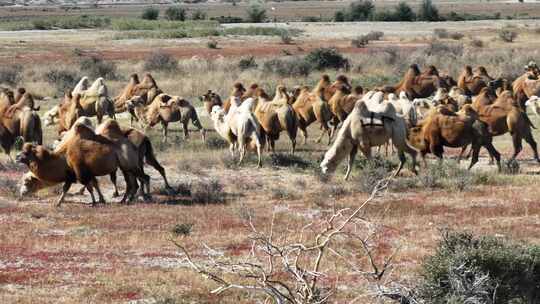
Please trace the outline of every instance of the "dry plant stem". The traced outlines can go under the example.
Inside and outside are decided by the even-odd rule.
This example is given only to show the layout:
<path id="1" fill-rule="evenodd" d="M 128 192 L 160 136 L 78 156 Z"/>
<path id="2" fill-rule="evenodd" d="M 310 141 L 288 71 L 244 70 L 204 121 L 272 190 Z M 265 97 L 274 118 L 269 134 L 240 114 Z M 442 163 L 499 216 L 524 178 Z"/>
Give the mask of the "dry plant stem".
<path id="1" fill-rule="evenodd" d="M 283 245 L 278 245 L 274 235 L 274 227 L 275 213 L 271 219 L 270 230 L 266 235 L 255 228 L 252 218 L 248 218 L 248 225 L 252 232 L 250 239 L 252 243 L 250 255 L 254 262 L 246 261 L 233 262 L 225 261 L 217 261 L 209 255 L 206 264 L 195 262 L 185 246 L 176 241 L 171 240 L 184 255 L 187 262 L 191 268 L 203 276 L 220 285 L 210 293 L 219 294 L 231 289 L 237 289 L 266 294 L 277 303 L 292 303 L 296 304 L 317 303 L 325 303 L 333 292 L 320 288 L 319 283 L 319 277 L 326 275 L 320 270 L 326 250 L 343 258 L 337 251 L 329 247 L 332 240 L 340 234 L 350 235 L 344 230 L 358 218 L 361 211 L 387 188 L 391 178 L 386 178 L 379 181 L 374 188 L 369 197 L 341 222 L 340 220 L 348 209 L 337 210 L 327 219 L 323 223 L 323 230 L 316 235 L 313 243 L 309 245 L 301 242 L 297 242 Z M 380 281 L 389 268 L 394 255 L 385 260 L 380 269 L 376 264 L 367 243 L 371 236 L 366 239 L 360 239 L 361 243 L 373 269 L 372 272 L 356 271 L 363 275 L 367 275 Z M 282 268 L 290 277 L 290 281 L 277 277 L 276 263 L 281 263 Z M 303 227 L 299 235 L 302 241 L 304 230 L 314 225 L 313 221 Z M 234 275 L 236 279 L 229 280 L 224 278 L 224 274 Z M 265 256 L 264 261 L 256 253 L 259 249 Z M 247 284 L 238 282 L 252 279 L 255 283 Z M 301 266 L 305 263 L 312 265 L 307 267 Z M 211 252 L 213 250 L 203 244 Z M 368 222 L 362 218 L 361 221 Z"/>

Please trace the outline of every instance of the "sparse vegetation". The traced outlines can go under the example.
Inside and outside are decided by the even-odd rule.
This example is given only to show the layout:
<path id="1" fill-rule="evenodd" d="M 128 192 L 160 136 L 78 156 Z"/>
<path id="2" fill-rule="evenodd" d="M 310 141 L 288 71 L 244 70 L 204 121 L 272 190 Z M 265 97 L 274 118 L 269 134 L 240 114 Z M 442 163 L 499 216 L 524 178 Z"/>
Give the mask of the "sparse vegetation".
<path id="1" fill-rule="evenodd" d="M 148 71 L 173 71 L 177 69 L 178 65 L 178 61 L 171 55 L 163 51 L 159 50 L 150 54 L 145 60 L 144 65 L 144 69 Z"/>
<path id="2" fill-rule="evenodd" d="M 512 43 L 518 37 L 518 33 L 512 29 L 510 28 L 503 28 L 498 31 L 498 35 L 501 40 L 505 42 Z"/>
<path id="3" fill-rule="evenodd" d="M 13 86 L 17 85 L 20 81 L 22 77 L 21 72 L 22 74 L 23 68 L 21 65 L 15 64 L 14 65 L 10 65 L 0 66 L 0 84 L 8 85 L 9 86 Z"/>
<path id="4" fill-rule="evenodd" d="M 242 71 L 250 69 L 256 69 L 258 66 L 258 64 L 257 64 L 254 56 L 248 56 L 250 57 L 243 58 L 238 62 L 238 66 Z"/>
<path id="5" fill-rule="evenodd" d="M 518 244 L 512 243 L 503 239 L 491 237 L 476 237 L 469 233 L 445 232 L 434 255 L 428 258 L 423 265 L 422 273 L 424 278 L 422 284 L 418 287 L 420 298 L 427 299 L 432 303 L 530 303 L 540 302 L 540 292 L 536 283 L 540 280 L 540 247 L 534 245 Z"/>
<path id="6" fill-rule="evenodd" d="M 100 57 L 94 56 L 90 56 L 92 57 L 87 57 L 82 59 L 80 63 L 80 70 L 89 76 L 89 77 L 94 78 L 102 77 L 106 79 L 112 80 L 117 79 L 118 75 L 117 74 L 117 68 L 114 62 L 110 61 L 105 61 Z"/>
<path id="7" fill-rule="evenodd" d="M 80 78 L 76 72 L 70 70 L 64 69 L 53 69 L 48 71 L 44 74 L 44 78 L 48 83 L 56 88 L 56 94 L 59 96 L 63 96 L 63 94 L 69 90 L 73 89 Z"/>
<path id="8" fill-rule="evenodd" d="M 223 185 L 216 179 L 211 179 L 198 182 L 193 184 L 191 190 L 191 195 L 192 203 L 197 204 L 215 204 L 224 203 L 226 200 L 226 194 L 223 190 Z"/>
<path id="9" fill-rule="evenodd" d="M 318 70 L 331 69 L 349 69 L 349 60 L 346 58 L 334 48 L 319 48 L 312 51 L 305 57 L 306 62 L 312 65 L 314 69 Z"/>

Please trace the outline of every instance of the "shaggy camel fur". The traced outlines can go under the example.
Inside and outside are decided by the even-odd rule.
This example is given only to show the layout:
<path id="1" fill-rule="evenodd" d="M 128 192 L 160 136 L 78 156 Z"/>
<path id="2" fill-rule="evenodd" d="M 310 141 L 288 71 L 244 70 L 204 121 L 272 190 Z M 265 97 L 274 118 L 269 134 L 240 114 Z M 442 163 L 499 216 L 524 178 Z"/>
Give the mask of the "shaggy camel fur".
<path id="1" fill-rule="evenodd" d="M 457 112 L 459 109 L 459 105 L 457 101 L 452 98 L 449 94 L 449 91 L 445 88 L 439 88 L 436 93 L 433 99 L 433 103 L 447 108 L 450 112 Z"/>
<path id="2" fill-rule="evenodd" d="M 400 164 L 394 175 L 398 175 L 406 161 L 405 153 L 410 154 L 413 159 L 412 169 L 416 174 L 416 159 L 417 151 L 407 143 L 407 132 L 406 123 L 404 119 L 395 113 L 394 107 L 389 103 L 381 104 L 377 112 L 371 112 L 363 101 L 358 101 L 353 110 L 347 118 L 339 132 L 335 141 L 326 153 L 320 166 L 324 174 L 330 173 L 334 171 L 339 163 L 347 156 L 349 157 L 345 179 L 349 178 L 355 157 L 359 148 L 368 159 L 371 158 L 371 147 L 383 145 L 391 137 L 393 145 L 397 148 Z"/>
<path id="3" fill-rule="evenodd" d="M 115 109 L 117 113 L 126 111 L 127 109 L 126 102 L 130 99 L 135 96 L 145 96 L 145 103 L 149 104 L 153 101 L 155 97 L 162 93 L 162 90 L 158 87 L 156 82 L 150 73 L 146 73 L 141 83 L 137 74 L 132 74 L 130 77 L 130 81 L 121 93 L 114 99 L 114 103 Z M 134 115 L 133 113 L 130 114 Z"/>
<path id="4" fill-rule="evenodd" d="M 4 112 L 3 116 L 8 118 L 12 118 L 15 112 L 24 108 L 27 108 L 33 111 L 39 111 L 41 107 L 35 107 L 35 102 L 32 95 L 27 93 L 24 88 L 18 88 L 15 94 L 15 103 L 8 107 L 8 109 Z"/>
<path id="5" fill-rule="evenodd" d="M 430 96 L 440 87 L 448 88 L 455 82 L 450 76 L 441 76 L 435 67 L 431 66 L 423 73 L 420 72 L 418 65 L 415 64 L 411 65 L 401 81 L 395 86 L 384 87 L 382 90 L 386 93 L 393 93 L 398 94 L 405 91 L 409 97 L 413 99 L 418 98 L 425 98 Z"/>
<path id="6" fill-rule="evenodd" d="M 526 113 L 521 109 L 514 98 L 512 92 L 508 91 L 504 91 L 497 98 L 489 88 L 483 88 L 480 93 L 473 101 L 473 108 L 479 113 L 479 119 L 488 125 L 488 130 L 492 136 L 498 136 L 509 132 L 512 136 L 514 151 L 512 159 L 515 159 L 522 149 L 522 141 L 523 139 L 530 145 L 536 161 L 540 162 L 537 149 L 537 144 L 533 137 L 531 128 L 535 128 Z"/>
<path id="7" fill-rule="evenodd" d="M 306 144 L 308 135 L 307 128 L 310 124 L 316 121 L 319 122 L 324 131 L 317 140 L 317 143 L 321 141 L 324 134 L 328 134 L 328 144 L 330 144 L 331 138 L 331 130 L 328 123 L 332 120 L 333 116 L 328 103 L 322 99 L 324 91 L 327 86 L 327 75 L 323 75 L 323 77 L 318 84 L 311 92 L 309 87 L 303 86 L 300 90 L 293 105 L 293 108 L 297 115 L 300 129 L 304 137 L 304 144 Z"/>
<path id="8" fill-rule="evenodd" d="M 33 142 L 41 144 L 43 135 L 41 124 L 41 120 L 38 114 L 30 108 L 23 105 L 22 107 L 17 106 L 14 108 L 11 107 L 6 110 L 1 118 L 1 123 L 9 132 L 13 137 L 22 137 L 24 142 Z M 34 105 L 33 98 L 30 93 L 25 93 L 20 99 L 20 103 Z M 8 111 L 11 114 L 7 115 Z"/>
<path id="9" fill-rule="evenodd" d="M 293 108 L 289 104 L 289 99 L 285 87 L 280 85 L 276 89 L 276 94 L 274 100 L 270 101 L 267 100 L 268 97 L 261 88 L 255 93 L 258 100 L 253 111 L 262 128 L 265 133 L 268 145 L 268 149 L 275 153 L 275 143 L 279 138 L 281 132 L 285 131 L 291 141 L 292 148 L 290 153 L 294 154 L 296 147 L 296 138 L 298 127 L 298 123 L 296 115 Z"/>
<path id="10" fill-rule="evenodd" d="M 189 138 L 189 131 L 188 126 L 190 121 L 201 133 L 202 140 L 205 141 L 206 132 L 201 124 L 196 111 L 189 101 L 177 96 L 172 96 L 162 93 L 155 98 L 149 105 L 145 105 L 144 99 L 139 96 L 135 96 L 127 102 L 128 108 L 133 110 L 138 120 L 140 120 L 146 128 L 150 128 L 161 122 L 163 130 L 163 141 L 166 142 L 168 138 L 168 123 L 179 122 L 182 124 L 185 138 Z"/>
<path id="11" fill-rule="evenodd" d="M 137 150 L 139 157 L 139 165 L 142 169 L 144 161 L 158 171 L 163 178 L 167 191 L 172 193 L 173 191 L 168 182 L 164 168 L 160 165 L 155 156 L 152 144 L 149 139 L 144 133 L 132 128 L 121 128 L 122 135 L 133 144 Z M 55 146 L 54 152 L 59 153 L 65 153 L 70 140 L 74 136 L 74 132 L 73 128 L 64 134 L 62 138 Z M 110 129 L 115 129 L 117 126 L 109 126 L 115 122 L 107 122 L 98 127 L 97 133 L 101 133 L 106 132 L 111 133 Z M 92 121 L 87 117 L 80 117 L 76 123 L 84 125 L 92 129 L 93 127 Z M 116 181 L 116 175 L 114 172 L 111 177 L 115 190 L 113 196 L 119 196 Z M 111 135 L 117 137 L 119 136 L 118 130 L 111 130 L 116 133 Z M 101 134 L 105 136 L 108 134 Z"/>
<path id="12" fill-rule="evenodd" d="M 85 76 L 81 78 L 81 79 L 77 84 L 73 90 L 71 92 L 72 95 L 80 94 L 81 95 L 89 89 L 90 85 L 89 78 L 86 76 Z"/>
<path id="13" fill-rule="evenodd" d="M 76 178 L 73 170 L 69 167 L 64 154 L 51 151 L 40 145 L 36 145 L 29 143 L 24 143 L 22 150 L 17 156 L 17 161 L 28 166 L 31 174 L 25 174 L 20 192 L 21 195 L 36 191 L 47 186 L 51 186 L 61 183 L 70 184 L 75 182 Z M 62 203 L 63 197 L 57 201 L 57 205 Z"/>
<path id="14" fill-rule="evenodd" d="M 54 106 L 44 114 L 44 122 L 45 126 L 51 126 L 55 124 L 55 119 L 57 119 L 59 114 L 59 108 L 61 108 L 57 105 L 55 106 Z"/>
<path id="15" fill-rule="evenodd" d="M 481 66 L 477 67 L 473 73 L 472 67 L 467 65 L 464 68 L 458 78 L 457 86 L 463 91 L 465 95 L 471 96 L 478 95 L 481 89 L 490 85 L 491 82 L 496 80 L 489 75 L 486 70 L 485 67 Z"/>
<path id="16" fill-rule="evenodd" d="M 121 170 L 126 181 L 126 191 L 121 201 L 121 204 L 127 200 L 132 201 L 137 191 L 138 185 L 133 172 L 139 168 L 138 155 L 134 149 L 130 149 L 128 145 L 118 146 L 110 140 L 101 135 L 94 133 L 94 131 L 83 124 L 76 123 L 73 127 L 74 135 L 67 141 L 65 154 L 68 166 L 73 170 L 77 181 L 84 185 L 90 193 L 92 198 L 92 204 L 95 206 L 96 202 L 92 189 L 96 188 L 99 198 L 100 203 L 104 203 L 105 201 L 95 177 L 115 173 L 117 169 Z M 71 186 L 72 181 L 66 181 L 64 185 L 62 194 L 58 201 L 59 206 L 64 199 L 65 195 Z"/>
<path id="17" fill-rule="evenodd" d="M 88 89 L 81 94 L 80 103 L 83 112 L 82 115 L 90 117 L 96 116 L 99 123 L 101 123 L 103 116 L 106 115 L 114 119 L 115 117 L 115 110 L 113 101 L 108 97 L 108 90 L 103 78 L 97 78 L 94 82 Z"/>
<path id="18" fill-rule="evenodd" d="M 353 109 L 356 101 L 360 99 L 363 91 L 362 87 L 356 87 L 354 92 L 351 92 L 349 86 L 345 84 L 338 84 L 333 87 L 336 89 L 332 97 L 328 100 L 329 108 L 333 115 L 331 138 L 335 135 L 339 124 L 344 122 L 346 118 Z"/>
<path id="19" fill-rule="evenodd" d="M 526 108 L 525 104 L 527 100 L 533 96 L 540 96 L 540 78 L 533 73 L 527 72 L 516 79 L 512 84 L 512 90 L 515 94 L 516 100 L 523 110 L 527 109 Z"/>
<path id="20" fill-rule="evenodd" d="M 422 125 L 411 129 L 409 133 L 409 142 L 415 147 L 420 150 L 425 165 L 426 164 L 425 155 L 430 152 L 442 160 L 444 151 L 444 146 L 451 147 L 465 147 L 470 144 L 472 145 L 472 158 L 469 167 L 470 170 L 478 161 L 479 153 L 481 147 L 485 147 L 491 156 L 497 160 L 497 165 L 500 171 L 500 154 L 494 147 L 492 143 L 492 137 L 487 129 L 487 125 L 479 120 L 478 114 L 474 110 L 471 105 L 465 105 L 461 111 L 457 113 L 450 112 L 447 108 L 440 106 L 422 121 Z"/>
<path id="21" fill-rule="evenodd" d="M 212 110 L 213 106 L 218 106 L 222 107 L 223 103 L 220 96 L 216 93 L 211 90 L 208 90 L 207 93 L 206 93 L 199 97 L 200 101 L 202 102 L 208 114 L 210 115 Z"/>
<path id="22" fill-rule="evenodd" d="M 262 167 L 262 150 L 264 146 L 265 136 L 260 125 L 255 117 L 249 110 L 254 101 L 251 97 L 242 103 L 238 96 L 232 101 L 229 113 L 225 114 L 224 110 L 218 106 L 214 106 L 211 115 L 216 131 L 229 142 L 231 154 L 234 156 L 235 148 L 238 147 L 240 156 L 237 164 L 241 164 L 247 151 L 248 145 L 255 146 L 258 157 L 258 167 Z"/>

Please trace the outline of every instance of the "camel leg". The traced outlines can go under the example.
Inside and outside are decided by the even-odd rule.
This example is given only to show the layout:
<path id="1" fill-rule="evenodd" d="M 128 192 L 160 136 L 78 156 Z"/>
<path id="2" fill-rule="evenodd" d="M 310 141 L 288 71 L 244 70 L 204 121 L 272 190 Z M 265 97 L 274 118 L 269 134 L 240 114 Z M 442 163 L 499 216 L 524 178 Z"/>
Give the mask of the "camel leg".
<path id="1" fill-rule="evenodd" d="M 182 122 L 183 128 L 184 138 L 187 140 L 189 138 L 189 134 L 188 123 L 190 121 L 184 121 L 186 122 Z"/>
<path id="2" fill-rule="evenodd" d="M 261 168 L 262 166 L 262 150 L 261 145 L 257 140 L 257 147 L 258 163 L 258 168 Z"/>
<path id="3" fill-rule="evenodd" d="M 514 148 L 514 152 L 511 158 L 513 160 L 515 160 L 517 156 L 522 150 L 522 139 L 520 135 L 516 132 L 513 134 L 512 135 L 512 139 Z"/>
<path id="4" fill-rule="evenodd" d="M 229 151 L 230 151 L 232 157 L 234 158 L 235 154 L 235 144 L 233 143 L 231 143 L 229 147 Z"/>
<path id="5" fill-rule="evenodd" d="M 540 163 L 540 159 L 538 154 L 537 145 L 537 144 L 532 135 L 530 130 L 528 130 L 524 136 L 525 141 L 529 144 L 533 152 L 534 158 L 536 161 Z"/>
<path id="6" fill-rule="evenodd" d="M 468 170 L 472 170 L 470 169 L 478 162 L 479 156 L 479 152 L 481 147 L 479 144 L 475 143 L 473 143 L 472 148 L 472 156 L 470 164 L 468 168 Z"/>
<path id="7" fill-rule="evenodd" d="M 468 146 L 469 145 L 466 145 L 462 147 L 459 155 L 457 161 L 458 165 L 460 163 L 463 157 L 463 156 L 465 153 Z"/>
<path id="8" fill-rule="evenodd" d="M 272 137 L 270 140 L 271 151 L 273 155 L 274 153 L 275 155 L 275 141 Z"/>
<path id="9" fill-rule="evenodd" d="M 116 171 L 112 173 L 111 172 L 110 177 L 111 181 L 114 187 L 113 197 L 118 197 L 119 195 L 118 187 L 117 184 L 117 180 Z"/>
<path id="10" fill-rule="evenodd" d="M 147 164 L 151 166 L 160 173 L 160 174 L 164 180 L 165 186 L 167 190 L 171 193 L 175 193 L 174 192 L 173 188 L 169 185 L 164 168 L 161 166 L 153 154 L 154 153 L 148 153 L 145 158 Z"/>
<path id="11" fill-rule="evenodd" d="M 95 207 L 97 204 L 93 191 L 93 188 L 92 183 L 90 180 L 85 186 L 88 191 L 90 194 L 92 202 L 92 207 Z"/>
<path id="12" fill-rule="evenodd" d="M 96 178 L 93 178 L 93 180 L 91 182 L 92 185 L 96 190 L 98 194 L 99 202 L 101 204 L 106 204 L 105 199 L 103 195 L 99 186 L 99 184 Z"/>
<path id="13" fill-rule="evenodd" d="M 62 193 L 58 200 L 57 201 L 56 206 L 59 207 L 60 207 L 65 198 L 66 194 L 69 190 L 72 184 L 71 182 L 65 182 L 63 186 Z"/>
<path id="14" fill-rule="evenodd" d="M 168 123 L 162 120 L 161 122 L 162 126 L 163 137 L 162 141 L 165 142 L 167 142 L 168 128 Z"/>
<path id="15" fill-rule="evenodd" d="M 347 170 L 344 179 L 347 180 L 349 179 L 352 169 L 356 155 L 358 150 L 358 146 L 356 145 L 354 145 L 349 153 L 348 163 L 347 166 Z"/>
<path id="16" fill-rule="evenodd" d="M 307 143 L 308 136 L 307 127 L 305 125 L 301 124 L 299 127 L 302 134 L 304 138 L 304 140 L 303 144 L 306 145 Z"/>
<path id="17" fill-rule="evenodd" d="M 238 165 L 241 165 L 246 154 L 246 148 L 244 144 L 241 144 L 239 147 L 239 154 L 240 154 L 239 158 Z"/>
<path id="18" fill-rule="evenodd" d="M 392 177 L 394 177 L 398 175 L 404 166 L 404 165 L 406 162 L 406 158 L 405 154 L 403 150 L 398 150 L 398 155 L 400 162 L 400 163 L 397 169 L 393 174 Z"/>
<path id="19" fill-rule="evenodd" d="M 500 161 L 501 157 L 500 158 L 500 153 L 496 150 L 491 141 L 490 141 L 483 146 L 488 150 L 488 151 L 491 157 L 495 159 L 497 163 L 498 170 L 500 173 L 501 169 L 501 165 Z"/>
<path id="20" fill-rule="evenodd" d="M 333 120 L 333 124 L 331 132 L 331 138 L 335 138 L 334 137 L 337 132 L 338 127 L 340 120 L 336 117 L 334 117 Z"/>

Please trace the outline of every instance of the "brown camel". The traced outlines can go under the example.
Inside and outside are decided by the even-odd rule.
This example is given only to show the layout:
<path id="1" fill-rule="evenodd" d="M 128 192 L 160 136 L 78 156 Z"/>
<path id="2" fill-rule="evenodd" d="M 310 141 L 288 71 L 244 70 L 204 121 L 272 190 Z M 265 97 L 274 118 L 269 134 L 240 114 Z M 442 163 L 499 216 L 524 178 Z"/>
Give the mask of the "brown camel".
<path id="1" fill-rule="evenodd" d="M 333 115 L 333 119 L 332 138 L 337 130 L 339 124 L 343 122 L 352 111 L 356 102 L 360 99 L 363 93 L 363 88 L 359 86 L 355 87 L 354 92 L 350 92 L 350 87 L 344 84 L 339 84 L 334 87 L 337 89 L 333 95 L 328 102 Z"/>
<path id="2" fill-rule="evenodd" d="M 145 127 L 152 127 L 161 122 L 163 129 L 163 141 L 167 141 L 168 137 L 168 124 L 174 122 L 180 122 L 182 125 L 185 138 L 189 138 L 189 131 L 188 126 L 190 121 L 201 132 L 202 140 L 205 140 L 206 131 L 201 124 L 196 111 L 189 101 L 177 96 L 172 96 L 165 94 L 159 94 L 150 105 L 145 106 L 143 99 L 137 96 L 128 101 L 129 107 L 134 109 L 134 112 L 138 119 L 142 121 L 145 125 Z"/>
<path id="3" fill-rule="evenodd" d="M 330 144 L 331 138 L 331 130 L 328 123 L 332 118 L 332 114 L 329 106 L 327 102 L 323 100 L 326 88 L 330 86 L 328 75 L 322 75 L 321 79 L 315 88 L 311 90 L 306 86 L 300 88 L 293 96 L 296 96 L 293 104 L 293 108 L 297 114 L 299 127 L 304 137 L 304 145 L 307 141 L 308 134 L 307 131 L 307 127 L 312 123 L 316 121 L 319 122 L 324 131 L 316 142 L 320 142 L 325 133 L 328 134 L 328 144 Z"/>
<path id="4" fill-rule="evenodd" d="M 17 137 L 21 136 L 24 142 L 35 142 L 41 145 L 43 134 L 41 124 L 41 120 L 38 114 L 28 107 L 24 106 L 22 107 L 8 108 L 3 114 L 1 118 L 1 122 L 6 129 L 14 136 Z M 33 98 L 30 93 L 26 93 L 20 98 L 20 102 L 24 104 L 33 104 Z"/>
<path id="5" fill-rule="evenodd" d="M 432 95 L 438 88 L 443 87 L 449 89 L 456 82 L 449 76 L 441 76 L 435 67 L 431 66 L 423 73 L 421 73 L 417 64 L 411 65 L 401 81 L 396 86 L 388 86 L 381 89 L 384 93 L 394 93 L 398 96 L 401 92 L 405 92 L 410 99 L 421 98 L 426 98 Z"/>
<path id="6" fill-rule="evenodd" d="M 473 101 L 473 108 L 479 113 L 479 119 L 487 124 L 488 130 L 492 136 L 498 136 L 508 132 L 512 136 L 514 151 L 512 159 L 515 159 L 522 149 L 522 141 L 523 139 L 530 145 L 536 160 L 540 162 L 537 150 L 537 144 L 533 137 L 531 128 L 535 128 L 526 113 L 519 107 L 511 91 L 504 91 L 497 98 L 489 88 L 483 88 L 480 93 Z"/>
<path id="7" fill-rule="evenodd" d="M 243 101 L 243 97 L 246 92 L 246 90 L 243 84 L 238 82 L 233 85 L 233 88 L 229 97 L 223 103 L 223 110 L 227 113 L 229 112 L 232 102 L 233 98 L 238 97 L 240 97 L 242 102 Z"/>
<path id="8" fill-rule="evenodd" d="M 210 115 L 212 110 L 213 106 L 218 106 L 222 107 L 223 103 L 220 96 L 216 93 L 211 90 L 208 90 L 207 93 L 206 93 L 199 97 L 200 101 L 202 102 L 208 114 Z"/>
<path id="9" fill-rule="evenodd" d="M 268 149 L 275 153 L 275 143 L 279 138 L 281 132 L 285 131 L 290 139 L 292 147 L 291 152 L 293 154 L 295 153 L 296 143 L 296 138 L 298 127 L 298 123 L 296 115 L 293 108 L 288 103 L 289 98 L 285 87 L 280 85 L 276 89 L 276 98 L 270 102 L 268 99 L 268 95 L 260 87 L 255 94 L 258 99 L 257 103 L 253 112 L 265 133 L 268 144 Z"/>
<path id="10" fill-rule="evenodd" d="M 491 157 L 496 159 L 500 171 L 500 154 L 494 147 L 492 143 L 492 137 L 486 124 L 480 121 L 478 115 L 474 110 L 471 105 L 465 105 L 459 113 L 450 112 L 445 108 L 440 106 L 425 119 L 420 126 L 410 129 L 409 134 L 409 141 L 415 148 L 419 149 L 425 164 L 425 155 L 430 152 L 442 160 L 445 146 L 450 147 L 465 147 L 470 144 L 472 145 L 472 157 L 469 170 L 478 162 L 480 147 L 485 147 L 488 151 Z"/>
<path id="11" fill-rule="evenodd" d="M 126 102 L 130 99 L 135 96 L 144 96 L 147 98 L 145 100 L 146 104 L 150 104 L 157 95 L 163 93 L 159 88 L 155 80 L 150 73 L 146 73 L 142 81 L 139 81 L 139 78 L 137 74 L 131 74 L 129 82 L 120 94 L 114 100 L 115 109 L 117 113 L 126 111 L 127 109 Z"/>

